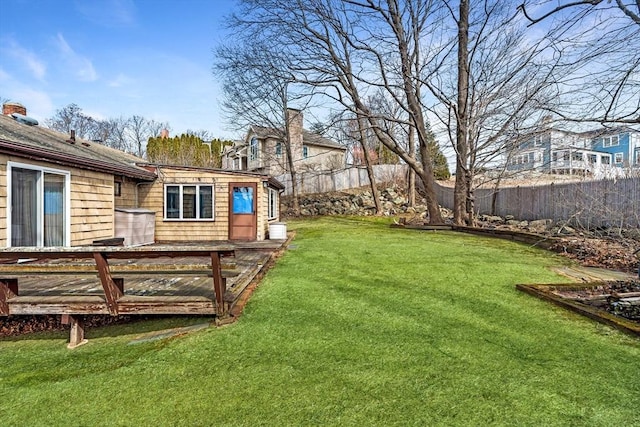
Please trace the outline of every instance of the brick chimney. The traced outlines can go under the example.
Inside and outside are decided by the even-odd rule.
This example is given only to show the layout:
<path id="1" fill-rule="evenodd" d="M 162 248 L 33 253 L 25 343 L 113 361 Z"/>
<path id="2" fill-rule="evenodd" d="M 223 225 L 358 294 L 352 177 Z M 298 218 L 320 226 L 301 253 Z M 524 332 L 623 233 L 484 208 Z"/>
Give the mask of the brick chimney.
<path id="1" fill-rule="evenodd" d="M 286 118 L 288 125 L 290 137 L 292 157 L 294 161 L 302 159 L 303 155 L 303 114 L 300 110 L 288 108 L 286 112 Z"/>
<path id="2" fill-rule="evenodd" d="M 18 113 L 24 115 L 25 117 L 27 112 L 26 108 L 22 104 L 14 102 L 7 102 L 3 104 L 2 109 L 2 114 L 5 115 L 10 115 L 14 113 Z"/>

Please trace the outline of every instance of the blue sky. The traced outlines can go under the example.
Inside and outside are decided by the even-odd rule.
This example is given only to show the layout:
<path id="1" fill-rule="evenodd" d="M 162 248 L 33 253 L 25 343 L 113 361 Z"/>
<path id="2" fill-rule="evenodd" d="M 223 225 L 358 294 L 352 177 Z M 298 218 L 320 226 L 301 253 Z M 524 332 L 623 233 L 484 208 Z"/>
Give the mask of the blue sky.
<path id="1" fill-rule="evenodd" d="M 224 17 L 232 12 L 235 0 L 0 0 L 0 97 L 26 105 L 28 115 L 42 121 L 70 103 L 75 103 L 88 115 L 101 119 L 139 115 L 146 118 L 170 123 L 174 135 L 190 130 L 208 130 L 214 137 L 236 137 L 226 127 L 219 107 L 220 89 L 211 71 L 214 56 L 211 50 L 225 38 Z"/>

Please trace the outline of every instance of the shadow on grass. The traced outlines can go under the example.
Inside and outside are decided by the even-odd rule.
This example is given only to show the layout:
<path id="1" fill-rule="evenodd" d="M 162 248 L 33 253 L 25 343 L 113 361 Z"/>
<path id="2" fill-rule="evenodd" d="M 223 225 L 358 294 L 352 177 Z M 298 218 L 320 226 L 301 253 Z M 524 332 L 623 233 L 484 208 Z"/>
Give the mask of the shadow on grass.
<path id="1" fill-rule="evenodd" d="M 87 339 L 117 337 L 125 335 L 150 333 L 172 328 L 189 326 L 214 321 L 214 316 L 155 315 L 146 315 L 144 316 L 120 316 L 113 318 L 109 316 L 86 316 L 85 335 Z M 51 330 L 37 331 L 10 336 L 0 337 L 0 342 L 11 342 L 60 339 L 68 340 L 69 334 L 69 326 L 60 325 L 59 316 L 56 320 Z"/>

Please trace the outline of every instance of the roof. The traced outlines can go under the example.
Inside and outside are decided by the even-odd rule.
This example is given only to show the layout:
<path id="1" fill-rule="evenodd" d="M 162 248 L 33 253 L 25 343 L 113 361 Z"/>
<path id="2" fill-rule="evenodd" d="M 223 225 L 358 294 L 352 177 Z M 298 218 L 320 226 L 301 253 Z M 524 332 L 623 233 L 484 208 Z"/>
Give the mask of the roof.
<path id="1" fill-rule="evenodd" d="M 240 171 L 224 169 L 204 167 L 166 164 L 147 164 L 149 168 L 158 169 L 167 168 L 165 169 L 183 170 L 205 172 L 226 175 L 248 177 L 254 177 L 264 182 L 266 182 L 271 186 L 278 189 L 284 189 L 285 187 L 281 182 L 269 175 L 255 172 L 245 171 Z"/>
<path id="2" fill-rule="evenodd" d="M 155 173 L 138 166 L 137 163 L 145 163 L 146 161 L 136 156 L 96 143 L 77 138 L 75 143 L 68 142 L 69 135 L 39 126 L 30 126 L 19 122 L 8 116 L 0 115 L 0 153 L 84 169 L 92 170 L 144 180 L 152 180 L 156 178 Z"/>
<path id="3" fill-rule="evenodd" d="M 335 149 L 346 150 L 346 147 L 318 134 L 307 130 L 303 130 L 303 144 L 307 145 L 318 146 Z M 269 138 L 282 139 L 284 138 L 284 132 L 278 129 L 254 125 L 251 126 L 249 134 L 255 134 L 258 138 L 263 139 Z"/>
<path id="4" fill-rule="evenodd" d="M 582 138 L 591 139 L 603 136 L 609 135 L 613 135 L 630 132 L 631 133 L 636 133 L 640 132 L 640 130 L 627 126 L 619 126 L 617 127 L 603 127 L 601 128 L 583 131 L 573 131 L 567 130 L 557 127 L 551 127 L 543 130 L 558 132 Z"/>

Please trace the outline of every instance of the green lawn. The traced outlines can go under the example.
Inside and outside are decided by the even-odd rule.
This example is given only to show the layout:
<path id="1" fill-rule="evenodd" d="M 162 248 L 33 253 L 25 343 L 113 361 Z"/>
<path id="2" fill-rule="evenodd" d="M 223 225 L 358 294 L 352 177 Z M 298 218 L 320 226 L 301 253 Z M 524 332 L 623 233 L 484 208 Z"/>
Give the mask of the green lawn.
<path id="1" fill-rule="evenodd" d="M 155 425 L 222 425 L 449 426 L 520 425 L 623 426 L 640 425 L 640 341 L 514 290 L 516 283 L 565 282 L 547 268 L 568 262 L 552 254 L 512 242 L 447 232 L 425 232 L 391 229 L 385 220 L 328 219 L 289 222 L 289 228 L 298 231 L 294 244 L 262 282 L 237 323 L 219 329 L 211 328 L 172 339 L 128 345 L 141 331 L 197 323 L 202 319 L 175 319 L 88 330 L 89 343 L 72 351 L 65 349 L 66 334 L 41 334 L 0 341 L 0 425 Z"/>

